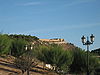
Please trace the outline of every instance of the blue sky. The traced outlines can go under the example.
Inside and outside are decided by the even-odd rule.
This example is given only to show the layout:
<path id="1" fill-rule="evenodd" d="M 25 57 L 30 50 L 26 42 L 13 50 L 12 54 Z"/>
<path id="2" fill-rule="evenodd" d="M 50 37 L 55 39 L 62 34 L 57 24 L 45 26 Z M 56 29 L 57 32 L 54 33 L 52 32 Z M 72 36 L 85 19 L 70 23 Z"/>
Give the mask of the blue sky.
<path id="1" fill-rule="evenodd" d="M 85 49 L 86 47 L 82 45 L 81 40 L 82 35 L 89 36 L 92 34 L 96 35 L 95 36 L 95 41 L 93 46 L 92 44 L 90 49 L 93 49 L 100 48 L 100 0 L 0 0 L 0 31 L 4 33 L 13 34 L 25 34 L 29 35 L 36 36 L 43 39 L 59 38 L 63 38 L 68 42 L 70 42 L 81 48 Z"/>

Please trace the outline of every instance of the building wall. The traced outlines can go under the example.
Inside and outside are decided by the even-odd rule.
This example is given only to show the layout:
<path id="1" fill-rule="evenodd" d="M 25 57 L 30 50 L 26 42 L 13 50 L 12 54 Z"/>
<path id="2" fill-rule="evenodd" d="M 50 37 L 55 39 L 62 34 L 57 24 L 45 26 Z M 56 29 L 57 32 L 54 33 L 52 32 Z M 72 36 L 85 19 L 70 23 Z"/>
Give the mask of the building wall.
<path id="1" fill-rule="evenodd" d="M 40 41 L 45 42 L 53 43 L 57 44 L 68 43 L 63 40 L 65 39 L 39 39 Z"/>

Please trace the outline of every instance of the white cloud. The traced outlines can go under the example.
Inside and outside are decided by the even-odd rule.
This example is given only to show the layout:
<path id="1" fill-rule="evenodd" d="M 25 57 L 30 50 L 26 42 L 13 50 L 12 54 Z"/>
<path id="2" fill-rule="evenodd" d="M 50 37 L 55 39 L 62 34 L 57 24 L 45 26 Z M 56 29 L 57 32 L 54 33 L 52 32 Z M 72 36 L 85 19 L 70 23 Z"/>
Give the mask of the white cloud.
<path id="1" fill-rule="evenodd" d="M 76 0 L 72 2 L 64 5 L 65 6 L 73 6 L 79 4 L 91 2 L 95 1 L 97 0 Z"/>
<path id="2" fill-rule="evenodd" d="M 26 2 L 28 3 L 23 3 L 18 5 L 25 6 L 29 6 L 40 5 L 42 3 L 40 2 Z"/>

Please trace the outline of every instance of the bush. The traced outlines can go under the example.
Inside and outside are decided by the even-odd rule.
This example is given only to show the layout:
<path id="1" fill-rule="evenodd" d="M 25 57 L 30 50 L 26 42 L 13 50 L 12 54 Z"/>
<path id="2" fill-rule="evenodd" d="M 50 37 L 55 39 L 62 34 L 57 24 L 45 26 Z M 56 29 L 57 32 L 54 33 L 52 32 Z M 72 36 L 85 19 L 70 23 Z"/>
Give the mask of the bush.
<path id="1" fill-rule="evenodd" d="M 7 36 L 9 35 L 4 34 L 0 34 L 0 54 L 9 54 L 10 52 L 10 48 L 12 40 Z"/>
<path id="2" fill-rule="evenodd" d="M 65 71 L 68 72 L 69 71 L 69 67 L 72 62 L 72 56 L 71 52 L 63 50 L 63 48 L 61 46 L 57 45 L 53 44 L 55 45 L 51 45 L 47 47 L 48 46 L 43 46 L 39 49 L 41 49 L 39 53 L 38 59 L 42 61 L 47 64 L 52 64 L 50 65 L 55 66 L 55 71 L 58 73 L 62 71 L 65 72 Z"/>
<path id="3" fill-rule="evenodd" d="M 11 55 L 17 57 L 18 57 L 24 53 L 26 52 L 25 47 L 27 45 L 27 41 L 26 41 L 23 39 L 14 39 L 11 46 Z"/>
<path id="4" fill-rule="evenodd" d="M 34 56 L 32 52 L 33 51 L 27 51 L 27 53 L 25 53 L 19 57 L 15 59 L 14 63 L 18 69 L 19 68 L 22 72 L 23 75 L 25 71 L 26 72 L 27 70 L 27 75 L 29 75 L 29 72 L 31 68 L 36 66 L 38 63 L 38 61 Z"/>
<path id="5" fill-rule="evenodd" d="M 73 62 L 70 67 L 72 69 L 70 70 L 72 73 L 79 74 L 83 74 L 87 72 L 87 52 L 79 48 L 76 48 L 73 53 L 74 60 L 73 61 Z M 98 58 L 94 57 L 93 55 L 89 53 L 89 73 L 92 75 L 94 72 L 96 68 L 99 64 L 99 62 Z"/>

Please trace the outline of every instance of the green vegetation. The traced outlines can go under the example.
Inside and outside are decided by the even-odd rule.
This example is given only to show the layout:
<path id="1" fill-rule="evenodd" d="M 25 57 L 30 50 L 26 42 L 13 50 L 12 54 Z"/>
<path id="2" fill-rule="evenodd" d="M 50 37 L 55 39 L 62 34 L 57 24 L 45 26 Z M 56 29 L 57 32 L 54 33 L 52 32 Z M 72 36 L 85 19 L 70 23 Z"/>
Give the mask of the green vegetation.
<path id="1" fill-rule="evenodd" d="M 12 55 L 16 57 L 18 57 L 24 53 L 25 51 L 25 45 L 27 45 L 34 41 L 37 41 L 38 39 L 38 38 L 34 36 L 30 36 L 29 34 L 29 36 L 25 35 L 15 35 L 17 34 L 14 35 L 10 34 L 12 35 L 4 34 L 0 34 L 0 55 L 4 54 L 8 54 Z"/>
<path id="2" fill-rule="evenodd" d="M 76 48 L 73 52 L 74 59 L 73 62 L 70 67 L 72 69 L 70 71 L 73 73 L 78 74 L 82 74 L 80 75 L 84 74 L 82 75 L 86 74 L 87 70 L 87 52 L 79 48 Z M 89 53 L 89 71 L 91 75 L 93 74 L 94 75 L 93 73 L 94 73 L 96 68 L 98 67 L 99 63 L 99 62 L 98 58 L 94 57 L 93 55 Z"/>
<path id="3" fill-rule="evenodd" d="M 38 59 L 42 61 L 46 64 L 50 64 L 56 68 L 52 70 L 56 71 L 54 72 L 61 73 L 61 71 L 63 71 L 67 73 L 69 71 L 69 67 L 72 62 L 72 55 L 70 51 L 66 50 L 67 51 L 63 50 L 63 48 L 61 46 L 53 44 L 53 45 L 48 46 L 44 46 L 40 47 L 39 51 L 40 49 L 40 51 L 38 55 Z"/>
<path id="4" fill-rule="evenodd" d="M 0 55 L 5 54 L 9 54 L 11 43 L 12 40 L 7 36 L 9 35 L 4 34 L 0 34 Z"/>
<path id="5" fill-rule="evenodd" d="M 94 55 L 94 57 L 99 59 L 99 65 L 96 67 L 96 69 L 95 69 L 95 75 L 100 75 L 100 48 L 91 51 L 92 54 Z M 94 60 L 93 60 L 94 61 Z M 95 63 L 95 62 L 94 63 Z"/>
<path id="6" fill-rule="evenodd" d="M 87 60 L 85 59 L 87 59 L 85 51 L 81 50 L 80 48 L 76 48 L 73 52 L 73 56 L 74 58 L 73 62 L 70 67 L 72 69 L 70 71 L 73 73 L 78 74 L 86 72 L 87 65 L 86 64 Z"/>
<path id="7" fill-rule="evenodd" d="M 11 50 L 11 55 L 17 57 L 21 56 L 22 54 L 26 52 L 25 47 L 26 44 L 27 46 L 28 42 L 22 39 L 13 39 L 12 44 L 10 50 L 11 48 L 10 52 Z"/>
<path id="8" fill-rule="evenodd" d="M 22 34 L 18 35 L 16 34 L 12 34 L 8 36 L 13 39 L 23 39 L 29 42 L 31 42 L 35 40 L 35 41 L 39 39 L 40 38 L 35 37 L 37 36 L 25 35 L 20 35 Z"/>
<path id="9" fill-rule="evenodd" d="M 20 69 L 22 71 L 22 75 L 25 73 L 23 72 L 27 72 L 27 75 L 29 75 L 29 72 L 33 66 L 34 67 L 38 64 L 37 60 L 38 61 L 33 55 L 32 51 L 27 51 L 27 53 L 25 53 L 19 57 L 15 59 L 14 64 L 15 62 L 16 67 Z"/>
<path id="10" fill-rule="evenodd" d="M 91 53 L 98 54 L 96 55 L 100 56 L 100 48 L 98 49 L 92 50 Z"/>
<path id="11" fill-rule="evenodd" d="M 15 57 L 15 61 L 14 62 L 18 69 L 19 68 L 22 72 L 23 73 L 27 71 L 27 75 L 29 75 L 29 72 L 31 68 L 36 66 L 38 62 L 37 60 L 39 60 L 45 63 L 45 64 L 49 64 L 53 67 L 52 70 L 53 71 L 60 75 L 61 74 L 69 73 L 74 74 L 85 75 L 87 70 L 86 67 L 87 69 L 87 53 L 86 51 L 76 47 L 77 48 L 72 48 L 72 50 L 66 50 L 62 45 L 52 44 L 41 42 L 39 41 L 37 37 L 33 36 L 21 35 L 14 35 L 0 34 L 0 55 L 11 55 Z M 100 70 L 100 60 L 94 55 L 90 53 L 89 54 L 89 71 L 91 75 L 98 74 L 96 73 L 99 67 Z M 25 50 L 25 46 L 28 45 L 29 45 L 33 42 L 35 42 L 35 43 L 32 50 L 28 49 L 29 50 Z M 98 52 L 98 56 L 99 55 L 99 51 L 95 51 Z"/>

